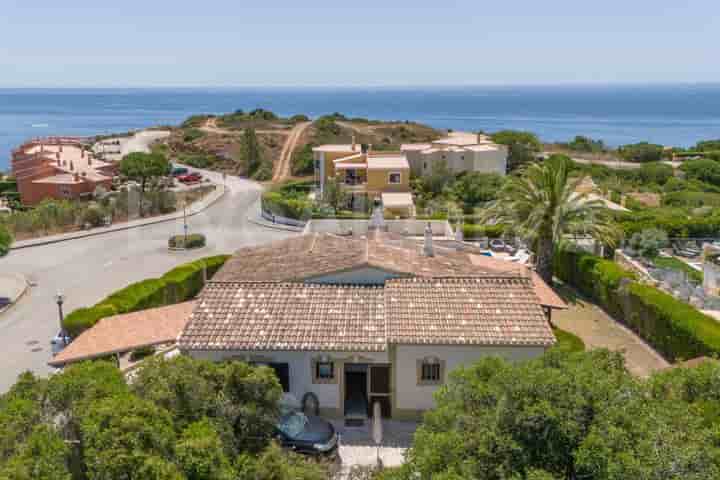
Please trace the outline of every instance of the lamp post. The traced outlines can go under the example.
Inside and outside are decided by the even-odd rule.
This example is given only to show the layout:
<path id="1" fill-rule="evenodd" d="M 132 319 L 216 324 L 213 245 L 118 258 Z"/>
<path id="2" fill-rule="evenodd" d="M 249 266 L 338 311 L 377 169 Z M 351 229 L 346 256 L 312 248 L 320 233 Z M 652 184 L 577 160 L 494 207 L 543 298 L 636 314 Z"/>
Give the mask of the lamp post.
<path id="1" fill-rule="evenodd" d="M 188 233 L 187 214 L 187 200 L 186 198 L 183 202 L 183 218 L 184 240 L 184 247 L 187 248 Z"/>
<path id="2" fill-rule="evenodd" d="M 63 325 L 64 317 L 63 310 L 63 306 L 65 299 L 65 295 L 59 291 L 58 291 L 55 297 L 56 302 L 58 306 L 59 321 L 60 327 L 60 331 L 62 335 L 64 343 L 67 344 L 67 335 L 64 329 Z"/>

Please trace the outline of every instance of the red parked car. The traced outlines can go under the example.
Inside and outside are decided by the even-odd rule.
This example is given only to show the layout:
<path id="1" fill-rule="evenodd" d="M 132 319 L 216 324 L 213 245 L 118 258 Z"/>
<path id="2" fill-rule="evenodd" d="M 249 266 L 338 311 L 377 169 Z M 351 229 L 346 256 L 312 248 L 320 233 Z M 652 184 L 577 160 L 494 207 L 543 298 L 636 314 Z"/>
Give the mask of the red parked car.
<path id="1" fill-rule="evenodd" d="M 194 172 L 188 174 L 182 175 L 176 178 L 180 181 L 180 182 L 188 184 L 189 183 L 193 183 L 200 182 L 202 179 L 202 175 Z"/>

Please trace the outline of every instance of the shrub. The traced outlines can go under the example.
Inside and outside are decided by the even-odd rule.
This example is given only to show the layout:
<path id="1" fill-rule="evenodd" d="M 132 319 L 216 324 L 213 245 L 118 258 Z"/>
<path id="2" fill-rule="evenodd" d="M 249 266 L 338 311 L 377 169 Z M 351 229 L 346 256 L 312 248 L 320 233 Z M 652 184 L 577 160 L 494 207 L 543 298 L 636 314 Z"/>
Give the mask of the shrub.
<path id="1" fill-rule="evenodd" d="M 502 237 L 505 232 L 505 225 L 497 224 L 499 225 L 489 225 L 467 224 L 463 224 L 463 234 L 464 238 L 477 238 L 482 237 L 497 238 Z"/>
<path id="2" fill-rule="evenodd" d="M 204 137 L 206 135 L 203 131 L 196 128 L 190 128 L 184 131 L 183 138 L 184 142 L 188 142 L 189 143 Z"/>
<path id="3" fill-rule="evenodd" d="M 285 195 L 279 191 L 269 191 L 262 194 L 262 208 L 266 211 L 279 216 L 296 219 L 308 218 L 312 212 L 313 202 L 309 200 L 297 198 Z"/>
<path id="4" fill-rule="evenodd" d="M 651 228 L 635 234 L 630 238 L 630 247 L 642 256 L 646 258 L 651 258 L 655 257 L 659 254 L 659 250 L 668 246 L 669 242 L 667 234 L 662 230 L 654 228 Z"/>
<path id="5" fill-rule="evenodd" d="M 663 198 L 663 205 L 674 207 L 696 207 L 709 206 L 720 207 L 720 194 L 690 191 L 677 191 L 665 194 Z"/>
<path id="6" fill-rule="evenodd" d="M 206 246 L 206 237 L 202 234 L 191 234 L 186 237 L 183 235 L 176 235 L 169 238 L 168 244 L 169 248 L 188 249 L 200 248 Z"/>
<path id="7" fill-rule="evenodd" d="M 646 142 L 642 142 L 637 144 L 625 145 L 619 148 L 618 152 L 623 159 L 633 162 L 657 162 L 662 159 L 663 151 L 663 146 Z"/>
<path id="8" fill-rule="evenodd" d="M 100 207 L 96 206 L 89 206 L 83 213 L 81 219 L 83 225 L 89 225 L 92 227 L 98 227 L 104 224 L 105 215 L 103 211 Z"/>
<path id="9" fill-rule="evenodd" d="M 4 225 L 0 224 L 0 257 L 4 256 L 8 253 L 13 240 L 13 238 L 11 234 L 8 230 Z"/>
<path id="10" fill-rule="evenodd" d="M 584 294 L 593 299 L 611 315 L 632 329 L 670 361 L 694 358 L 700 356 L 714 356 L 720 354 L 720 323 L 689 305 L 654 287 L 637 282 L 634 274 L 621 268 L 616 263 L 584 253 L 560 250 L 555 257 L 555 274 L 564 281 L 574 286 Z"/>
<path id="11" fill-rule="evenodd" d="M 134 362 L 155 354 L 156 348 L 150 345 L 151 346 L 146 346 L 138 348 L 134 350 L 130 353 L 130 360 Z"/>
<path id="12" fill-rule="evenodd" d="M 224 255 L 219 255 L 198 260 L 179 266 L 157 279 L 150 279 L 132 284 L 112 294 L 93 307 L 76 309 L 63 319 L 63 327 L 70 335 L 74 337 L 91 327 L 101 319 L 107 317 L 190 300 L 198 294 L 204 283 L 204 277 L 203 270 L 206 269 L 207 279 L 211 278 L 220 268 L 230 256 Z"/>

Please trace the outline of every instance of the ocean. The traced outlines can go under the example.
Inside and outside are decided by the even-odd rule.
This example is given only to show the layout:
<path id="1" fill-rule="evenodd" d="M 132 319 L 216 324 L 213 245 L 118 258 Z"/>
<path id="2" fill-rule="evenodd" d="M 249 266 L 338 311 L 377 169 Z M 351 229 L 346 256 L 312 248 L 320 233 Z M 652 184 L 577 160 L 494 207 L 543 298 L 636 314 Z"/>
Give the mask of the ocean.
<path id="1" fill-rule="evenodd" d="M 546 141 L 566 141 L 577 135 L 585 135 L 616 145 L 642 141 L 679 146 L 691 146 L 699 140 L 720 138 L 720 84 L 711 85 L 500 87 L 394 88 L 253 88 L 175 89 L 0 89 L 0 170 L 9 168 L 11 150 L 28 138 L 52 135 L 88 135 L 120 132 L 152 126 L 177 124 L 191 114 L 229 112 L 239 109 L 265 108 L 282 115 L 303 113 L 313 117 L 334 112 L 380 120 L 412 120 L 443 128 L 490 132 L 502 129 L 519 129 L 533 131 Z"/>

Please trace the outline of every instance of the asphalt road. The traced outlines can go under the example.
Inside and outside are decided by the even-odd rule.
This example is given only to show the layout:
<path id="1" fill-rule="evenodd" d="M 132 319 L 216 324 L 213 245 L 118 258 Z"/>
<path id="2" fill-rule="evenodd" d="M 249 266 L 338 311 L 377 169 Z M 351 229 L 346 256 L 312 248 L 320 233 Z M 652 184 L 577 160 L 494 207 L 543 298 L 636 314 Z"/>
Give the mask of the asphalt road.
<path id="1" fill-rule="evenodd" d="M 228 176 L 226 183 L 229 192 L 215 204 L 203 212 L 189 219 L 190 232 L 205 233 L 208 238 L 208 247 L 192 252 L 170 253 L 167 249 L 167 240 L 170 235 L 183 233 L 183 224 L 181 220 L 44 246 L 16 250 L 0 260 L 0 271 L 25 275 L 32 282 L 36 283 L 16 305 L 0 315 L 0 393 L 5 392 L 14 382 L 19 373 L 29 370 L 45 376 L 52 370 L 46 363 L 51 356 L 50 341 L 59 329 L 58 309 L 53 296 L 60 290 L 66 297 L 64 308 L 66 313 L 78 307 L 90 306 L 114 291 L 136 281 L 159 276 L 177 265 L 202 257 L 223 253 L 230 253 L 243 246 L 258 244 L 294 235 L 290 232 L 267 229 L 247 221 L 250 209 L 256 206 L 262 188 L 255 183 L 241 178 Z M 219 184 L 223 180 L 219 174 L 204 172 Z"/>

